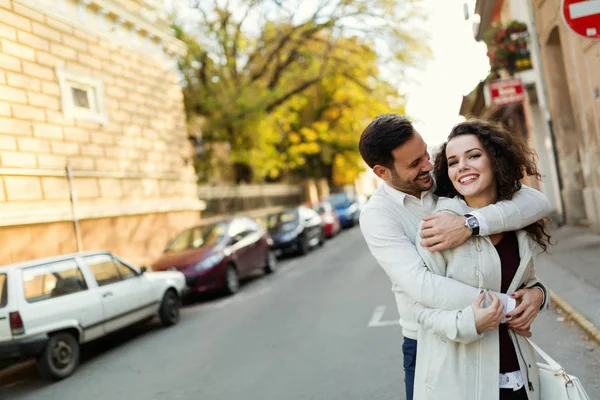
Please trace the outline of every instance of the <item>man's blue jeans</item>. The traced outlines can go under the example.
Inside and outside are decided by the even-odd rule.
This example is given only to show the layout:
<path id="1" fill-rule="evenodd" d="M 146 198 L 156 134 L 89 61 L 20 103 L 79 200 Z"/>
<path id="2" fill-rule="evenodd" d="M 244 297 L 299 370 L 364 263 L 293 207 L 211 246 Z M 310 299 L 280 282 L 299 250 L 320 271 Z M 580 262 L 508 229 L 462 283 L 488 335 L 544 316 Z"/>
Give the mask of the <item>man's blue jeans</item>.
<path id="1" fill-rule="evenodd" d="M 413 339 L 407 338 L 405 336 L 402 348 L 404 361 L 403 363 L 405 375 L 405 382 L 406 400 L 413 400 L 414 383 L 415 375 L 415 371 L 417 352 L 417 341 Z"/>

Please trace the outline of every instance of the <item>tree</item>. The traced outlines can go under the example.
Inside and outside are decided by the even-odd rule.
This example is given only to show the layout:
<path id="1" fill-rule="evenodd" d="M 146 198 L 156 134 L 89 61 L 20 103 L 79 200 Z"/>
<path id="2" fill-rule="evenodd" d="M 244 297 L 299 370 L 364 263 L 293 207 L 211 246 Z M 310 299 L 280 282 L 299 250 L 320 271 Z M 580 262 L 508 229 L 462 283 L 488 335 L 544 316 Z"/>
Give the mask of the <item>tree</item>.
<path id="1" fill-rule="evenodd" d="M 301 94 L 296 95 L 261 122 L 258 145 L 253 149 L 252 158 L 258 175 L 272 179 L 291 174 L 304 177 L 325 178 L 337 185 L 352 183 L 361 171 L 360 157 L 357 150 L 358 136 L 373 116 L 387 112 L 404 112 L 402 101 L 395 88 L 386 81 L 378 79 L 377 56 L 373 51 L 356 52 L 351 49 L 362 44 L 359 39 L 339 39 L 345 42 L 334 46 L 338 51 L 342 49 L 348 54 L 342 54 L 354 68 L 351 75 L 342 71 L 324 79 L 312 88 Z"/>
<path id="2" fill-rule="evenodd" d="M 418 11 L 417 0 L 321 0 L 310 10 L 302 8 L 316 3 L 302 0 L 239 0 L 235 1 L 201 0 L 192 5 L 199 15 L 199 22 L 191 24 L 188 18 L 175 27 L 177 37 L 188 44 L 188 55 L 179 62 L 184 81 L 184 94 L 187 114 L 204 117 L 203 135 L 205 142 L 226 142 L 230 144 L 232 161 L 236 164 L 237 180 L 251 180 L 253 172 L 259 172 L 255 178 L 274 175 L 274 170 L 309 172 L 318 167 L 318 158 L 308 157 L 302 167 L 295 160 L 299 154 L 314 156 L 321 143 L 329 143 L 330 157 L 324 157 L 326 164 L 331 165 L 333 158 L 349 153 L 342 151 L 352 143 L 356 148 L 356 121 L 349 121 L 353 104 L 364 106 L 365 95 L 358 92 L 393 92 L 389 83 L 377 84 L 380 79 L 378 65 L 386 65 L 388 79 L 401 79 L 404 68 L 426 53 L 412 22 Z M 266 134 L 265 129 L 278 131 L 280 140 L 275 147 L 267 148 L 259 141 L 278 137 Z M 340 137 L 333 141 L 325 138 L 334 125 Z M 256 148 L 263 148 L 263 164 L 256 164 Z M 301 133 L 300 140 L 291 133 Z M 353 140 L 346 140 L 345 135 L 351 135 Z M 345 90 L 338 89 L 336 85 L 345 86 Z M 290 144 L 284 150 L 282 143 Z"/>

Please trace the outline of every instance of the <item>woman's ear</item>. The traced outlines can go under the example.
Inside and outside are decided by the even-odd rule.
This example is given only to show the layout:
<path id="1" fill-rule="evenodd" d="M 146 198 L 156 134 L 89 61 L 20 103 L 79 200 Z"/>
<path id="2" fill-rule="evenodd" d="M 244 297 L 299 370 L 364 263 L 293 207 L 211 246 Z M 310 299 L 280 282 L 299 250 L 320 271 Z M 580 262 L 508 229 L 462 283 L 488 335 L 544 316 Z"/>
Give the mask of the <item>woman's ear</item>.
<path id="1" fill-rule="evenodd" d="M 391 171 L 387 168 L 385 167 L 380 165 L 376 165 L 375 167 L 374 165 L 373 172 L 374 172 L 376 176 L 385 181 L 385 180 L 389 180 L 389 175 L 390 177 Z"/>

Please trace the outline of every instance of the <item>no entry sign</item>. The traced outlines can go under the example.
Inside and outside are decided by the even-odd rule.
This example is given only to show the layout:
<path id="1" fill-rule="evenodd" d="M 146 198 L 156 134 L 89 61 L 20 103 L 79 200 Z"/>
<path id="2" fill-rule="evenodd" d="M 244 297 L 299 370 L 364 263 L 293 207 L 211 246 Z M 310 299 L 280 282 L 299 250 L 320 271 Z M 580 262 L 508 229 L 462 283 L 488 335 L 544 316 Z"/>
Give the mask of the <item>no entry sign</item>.
<path id="1" fill-rule="evenodd" d="M 564 21 L 575 33 L 588 38 L 596 39 L 600 38 L 600 0 L 562 0 L 562 4 L 561 9 Z"/>

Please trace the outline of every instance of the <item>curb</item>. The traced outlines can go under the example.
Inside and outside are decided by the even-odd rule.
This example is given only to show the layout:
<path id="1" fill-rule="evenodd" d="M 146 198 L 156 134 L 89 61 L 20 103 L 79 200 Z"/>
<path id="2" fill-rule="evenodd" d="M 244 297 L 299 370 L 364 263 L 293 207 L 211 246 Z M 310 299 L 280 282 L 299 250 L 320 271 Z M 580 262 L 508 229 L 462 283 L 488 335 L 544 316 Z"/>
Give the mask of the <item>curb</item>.
<path id="1" fill-rule="evenodd" d="M 23 361 L 7 367 L 0 370 L 0 380 L 16 375 L 26 370 L 31 368 L 35 365 L 35 361 Z"/>
<path id="2" fill-rule="evenodd" d="M 554 292 L 550 289 L 550 293 L 551 301 L 555 304 L 561 309 L 581 327 L 585 331 L 598 343 L 600 344 L 600 329 L 593 324 L 593 323 L 577 310 Z"/>

